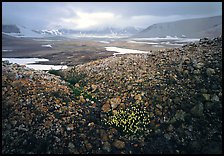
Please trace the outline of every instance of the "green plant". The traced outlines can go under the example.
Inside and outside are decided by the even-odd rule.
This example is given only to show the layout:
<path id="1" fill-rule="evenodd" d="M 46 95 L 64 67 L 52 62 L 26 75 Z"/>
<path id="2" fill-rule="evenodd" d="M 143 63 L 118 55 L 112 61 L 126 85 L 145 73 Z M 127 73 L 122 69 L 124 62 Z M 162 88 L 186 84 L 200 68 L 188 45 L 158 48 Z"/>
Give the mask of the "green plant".
<path id="1" fill-rule="evenodd" d="M 75 87 L 73 87 L 73 94 L 76 96 L 80 96 L 82 91 L 79 89 Z"/>
<path id="2" fill-rule="evenodd" d="M 49 69 L 48 73 L 52 74 L 63 77 L 63 73 L 59 70 L 52 70 L 54 69 L 50 70 Z"/>
<path id="3" fill-rule="evenodd" d="M 82 80 L 86 77 L 86 74 L 82 73 L 80 73 L 76 72 L 73 68 L 73 70 L 71 70 L 65 73 L 64 80 L 68 82 L 73 85 L 80 82 Z M 85 82 L 84 80 L 83 82 Z"/>
<path id="4" fill-rule="evenodd" d="M 73 68 L 70 70 L 65 72 L 58 70 L 51 70 L 47 71 L 51 74 L 53 74 L 59 76 L 64 80 L 69 83 L 68 86 L 72 89 L 73 93 L 75 96 L 76 97 L 80 96 L 82 95 L 85 99 L 89 98 L 88 99 L 95 102 L 97 101 L 96 98 L 93 98 L 92 95 L 83 90 L 83 86 L 88 82 L 83 79 L 86 77 L 86 74 L 81 73 L 81 74 L 76 71 L 75 68 Z M 80 87 L 77 87 L 73 86 L 77 83 L 80 83 Z"/>
<path id="5" fill-rule="evenodd" d="M 150 123 L 150 119 L 149 112 L 147 111 L 145 106 L 143 106 L 139 103 L 136 103 L 131 106 L 131 107 L 124 110 L 125 109 L 121 109 L 117 111 L 117 112 L 110 116 L 106 119 L 103 120 L 106 125 L 113 126 L 125 133 L 134 134 L 139 134 L 145 131 L 148 127 Z"/>

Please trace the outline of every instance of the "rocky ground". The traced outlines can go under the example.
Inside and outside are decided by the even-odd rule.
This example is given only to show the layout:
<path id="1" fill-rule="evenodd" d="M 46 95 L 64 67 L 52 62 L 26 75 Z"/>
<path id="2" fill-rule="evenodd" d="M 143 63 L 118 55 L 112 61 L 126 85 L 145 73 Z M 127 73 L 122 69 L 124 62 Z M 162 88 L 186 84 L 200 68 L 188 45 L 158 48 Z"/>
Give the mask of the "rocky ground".
<path id="1" fill-rule="evenodd" d="M 42 71 L 35 71 L 19 65 L 2 62 L 2 153 L 73 153 L 77 154 L 92 153 L 122 153 L 126 154 L 143 153 L 182 153 L 222 153 L 222 41 L 222 37 L 211 39 L 201 39 L 199 43 L 191 43 L 180 48 L 157 51 L 151 54 L 119 55 L 76 66 L 73 68 L 58 72 L 53 72 L 58 76 Z"/>

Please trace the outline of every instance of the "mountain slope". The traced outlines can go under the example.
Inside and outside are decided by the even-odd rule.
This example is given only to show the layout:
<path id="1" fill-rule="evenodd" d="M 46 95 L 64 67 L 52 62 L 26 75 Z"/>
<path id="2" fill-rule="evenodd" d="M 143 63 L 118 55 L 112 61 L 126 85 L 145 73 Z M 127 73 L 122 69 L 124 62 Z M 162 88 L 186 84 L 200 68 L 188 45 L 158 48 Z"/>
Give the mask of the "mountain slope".
<path id="1" fill-rule="evenodd" d="M 2 25 L 2 32 L 9 33 L 20 33 L 20 32 L 19 28 L 15 25 Z"/>
<path id="2" fill-rule="evenodd" d="M 4 34 L 15 37 L 31 37 L 40 38 L 44 36 L 40 34 L 38 34 L 38 33 L 23 26 L 17 25 L 3 25 L 2 28 L 2 34 Z"/>
<path id="3" fill-rule="evenodd" d="M 14 153 L 45 154 L 49 153 L 72 154 L 114 154 L 139 154 L 143 153 L 150 154 L 178 154 L 186 153 L 190 154 L 201 153 L 222 154 L 222 148 L 222 37 L 211 40 L 203 39 L 198 42 L 186 45 L 180 49 L 165 49 L 151 54 L 123 55 L 99 60 L 76 66 L 72 68 L 57 72 L 53 71 L 57 76 L 41 71 L 35 71 L 18 65 L 2 61 L 2 154 Z M 134 134 L 126 131 L 135 129 Z"/>
<path id="4" fill-rule="evenodd" d="M 5 34 L 15 37 L 35 37 L 33 38 L 46 37 L 65 36 L 75 35 L 85 37 L 87 34 L 87 36 L 92 35 L 103 35 L 122 36 L 128 36 L 136 34 L 142 30 L 143 30 L 143 28 L 137 27 L 127 27 L 123 28 L 107 27 L 103 27 L 95 29 L 86 30 L 70 29 L 63 29 L 65 28 L 59 29 L 50 29 L 36 30 L 32 30 L 23 26 L 15 25 L 2 25 L 2 33 Z"/>
<path id="5" fill-rule="evenodd" d="M 195 38 L 212 37 L 216 37 L 222 34 L 222 16 L 216 16 L 212 17 L 202 18 L 193 19 L 181 20 L 179 21 L 162 23 L 154 24 L 150 26 L 133 37 L 158 37 L 173 36 L 182 37 L 183 35 L 189 38 Z"/>

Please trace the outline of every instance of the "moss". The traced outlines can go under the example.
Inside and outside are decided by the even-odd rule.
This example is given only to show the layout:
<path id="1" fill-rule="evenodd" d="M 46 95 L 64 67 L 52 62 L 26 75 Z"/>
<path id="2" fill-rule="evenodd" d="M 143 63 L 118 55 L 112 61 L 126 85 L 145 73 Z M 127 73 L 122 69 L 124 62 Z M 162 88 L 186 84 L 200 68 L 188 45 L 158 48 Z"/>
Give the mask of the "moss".
<path id="1" fill-rule="evenodd" d="M 86 76 L 87 75 L 83 73 L 79 73 L 74 69 L 76 68 L 72 68 L 72 69 L 65 73 L 64 80 L 68 82 L 73 85 L 80 82 L 81 81 L 82 81 L 81 85 L 83 86 L 87 83 L 86 82 L 84 79 Z"/>
<path id="2" fill-rule="evenodd" d="M 74 95 L 76 96 L 80 96 L 82 91 L 79 89 L 75 87 L 73 87 L 72 90 Z"/>
<path id="3" fill-rule="evenodd" d="M 63 77 L 63 72 L 60 70 L 49 70 L 48 73 L 52 74 Z"/>
<path id="4" fill-rule="evenodd" d="M 48 73 L 56 75 L 61 77 L 61 79 L 62 79 L 69 83 L 73 85 L 80 82 L 82 79 L 82 85 L 84 85 L 88 82 L 84 81 L 84 79 L 86 76 L 86 74 L 82 73 L 81 74 L 75 71 L 77 70 L 73 69 L 67 72 L 65 72 L 61 70 L 49 70 Z"/>
<path id="5" fill-rule="evenodd" d="M 60 119 L 61 119 L 61 114 L 57 112 L 53 112 L 55 117 L 55 118 Z"/>

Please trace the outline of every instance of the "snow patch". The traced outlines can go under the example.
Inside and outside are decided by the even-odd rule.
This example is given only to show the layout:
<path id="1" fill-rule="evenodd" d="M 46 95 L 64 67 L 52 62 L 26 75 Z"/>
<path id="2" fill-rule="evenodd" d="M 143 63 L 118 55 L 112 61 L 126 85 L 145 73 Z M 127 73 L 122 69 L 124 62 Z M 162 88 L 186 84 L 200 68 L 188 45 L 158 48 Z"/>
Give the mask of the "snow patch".
<path id="1" fill-rule="evenodd" d="M 75 35 L 70 35 L 66 37 L 73 38 L 125 38 L 129 36 L 126 35 L 112 35 L 114 34 L 110 35 L 103 35 L 89 34 L 73 34 Z"/>
<path id="2" fill-rule="evenodd" d="M 132 41 L 127 41 L 128 43 L 132 43 L 145 44 L 149 44 L 152 45 L 157 44 L 159 43 L 151 42 L 144 42 L 134 41 L 130 40 Z"/>
<path id="3" fill-rule="evenodd" d="M 160 37 L 146 38 L 135 38 L 132 40 L 138 40 L 136 41 L 140 40 L 144 40 L 157 41 L 170 40 L 177 40 L 180 38 L 168 36 L 164 38 Z"/>
<path id="4" fill-rule="evenodd" d="M 119 52 L 117 53 L 112 54 L 115 56 L 118 54 L 127 54 L 130 53 L 128 54 L 132 53 L 130 54 L 139 53 L 144 53 L 148 54 L 151 52 L 136 50 L 123 48 L 113 47 L 105 47 L 107 51 L 110 51 Z"/>
<path id="5" fill-rule="evenodd" d="M 153 47 L 163 47 L 165 46 L 159 45 L 153 45 Z"/>
<path id="6" fill-rule="evenodd" d="M 39 41 L 44 41 L 49 42 L 58 41 L 62 41 L 60 40 L 56 40 L 44 39 L 34 39 L 32 40 Z"/>
<path id="7" fill-rule="evenodd" d="M 49 44 L 45 45 L 40 45 L 43 47 L 51 48 L 53 47 Z"/>
<path id="8" fill-rule="evenodd" d="M 55 29 L 51 29 L 53 30 L 43 30 L 39 31 L 42 33 L 40 34 L 47 35 L 62 35 L 61 31 L 60 33 L 59 30 Z"/>
<path id="9" fill-rule="evenodd" d="M 10 52 L 14 50 L 4 50 L 3 48 L 2 52 Z"/>
<path id="10" fill-rule="evenodd" d="M 183 38 L 178 41 L 175 41 L 179 43 L 186 42 L 196 42 L 200 40 L 201 39 L 189 38 Z"/>
<path id="11" fill-rule="evenodd" d="M 21 65 L 25 65 L 34 63 L 44 61 L 50 61 L 48 59 L 40 58 L 42 59 L 38 58 L 2 58 L 2 61 L 8 60 L 10 63 L 16 63 Z"/>
<path id="12" fill-rule="evenodd" d="M 185 44 L 175 43 L 171 43 L 168 41 L 166 42 L 161 42 L 161 44 L 169 45 L 178 46 L 183 46 Z"/>
<path id="13" fill-rule="evenodd" d="M 31 68 L 35 70 L 55 70 L 66 69 L 69 67 L 66 65 L 48 65 L 34 64 L 30 64 L 25 66 L 29 67 L 27 68 Z"/>
<path id="14" fill-rule="evenodd" d="M 99 41 L 100 43 L 104 43 L 109 44 L 111 42 L 105 41 Z"/>
<path id="15" fill-rule="evenodd" d="M 179 38 L 175 36 L 176 37 L 167 36 L 164 38 L 160 37 L 148 38 L 133 38 L 133 40 L 138 41 L 144 40 L 155 41 L 166 41 L 181 42 L 195 42 L 200 40 L 201 39 L 193 38 Z"/>
<path id="16" fill-rule="evenodd" d="M 1 32 L 4 34 L 9 35 L 15 37 L 23 38 L 24 37 L 28 37 L 39 38 L 44 37 L 42 35 L 35 32 L 31 30 L 30 30 L 23 26 L 17 25 L 18 29 L 19 27 L 20 33 L 7 33 Z"/>
<path id="17" fill-rule="evenodd" d="M 31 63 L 35 63 L 43 61 L 49 61 L 48 59 L 40 58 L 2 58 L 2 61 L 8 60 L 11 63 L 16 63 L 20 65 L 26 65 L 26 67 L 31 68 L 35 70 L 51 70 L 51 69 L 56 70 L 65 69 L 69 67 L 66 65 L 45 65 L 37 64 L 33 64 Z"/>

